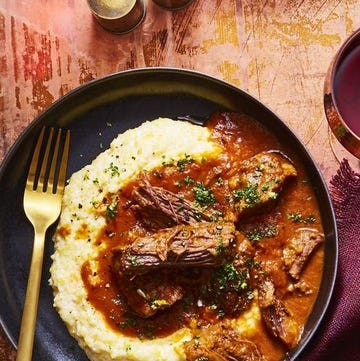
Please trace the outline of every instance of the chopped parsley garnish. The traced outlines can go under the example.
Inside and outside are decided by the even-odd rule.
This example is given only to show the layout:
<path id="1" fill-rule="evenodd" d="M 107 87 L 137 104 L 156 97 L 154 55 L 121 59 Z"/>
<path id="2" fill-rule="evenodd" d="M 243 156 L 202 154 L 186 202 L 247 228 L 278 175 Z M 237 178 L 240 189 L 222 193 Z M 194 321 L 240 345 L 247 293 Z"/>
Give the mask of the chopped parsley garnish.
<path id="1" fill-rule="evenodd" d="M 235 267 L 233 263 L 227 263 L 219 268 L 215 273 L 215 277 L 218 284 L 218 288 L 221 292 L 229 288 L 238 292 L 245 290 L 250 286 L 248 282 L 250 277 L 249 273 L 247 269 L 239 269 Z"/>
<path id="2" fill-rule="evenodd" d="M 313 223 L 317 220 L 316 219 L 314 215 L 310 215 L 308 216 L 303 219 L 304 223 Z"/>
<path id="3" fill-rule="evenodd" d="M 134 317 L 128 317 L 123 321 L 119 322 L 118 325 L 119 329 L 124 329 L 128 327 L 136 327 L 138 324 L 138 322 L 136 318 Z"/>
<path id="4" fill-rule="evenodd" d="M 194 341 L 194 345 L 197 349 L 199 347 L 201 343 L 200 342 L 200 337 L 199 335 L 195 335 L 193 339 Z"/>
<path id="5" fill-rule="evenodd" d="M 223 255 L 224 255 L 225 251 L 224 244 L 222 239 L 219 239 L 218 243 L 216 247 L 216 254 L 220 256 Z"/>
<path id="6" fill-rule="evenodd" d="M 175 186 L 181 188 L 183 185 L 182 181 L 175 181 L 174 184 Z"/>
<path id="7" fill-rule="evenodd" d="M 193 185 L 195 182 L 195 180 L 189 176 L 185 176 L 183 180 L 186 185 Z"/>
<path id="8" fill-rule="evenodd" d="M 185 171 L 185 168 L 187 164 L 191 164 L 195 162 L 195 161 L 190 155 L 186 154 L 185 153 L 184 157 L 176 161 L 172 158 L 168 161 L 163 160 L 162 164 L 165 168 L 166 167 L 176 166 L 179 171 L 181 172 Z"/>
<path id="9" fill-rule="evenodd" d="M 216 183 L 217 186 L 223 186 L 224 185 L 224 181 L 222 177 L 218 177 L 220 178 L 217 178 Z"/>
<path id="10" fill-rule="evenodd" d="M 106 216 L 111 219 L 113 219 L 115 218 L 117 214 L 118 202 L 119 202 L 118 197 L 114 196 L 116 197 L 112 197 L 111 201 L 112 202 L 108 204 L 106 208 Z M 106 201 L 106 198 L 103 199 Z"/>
<path id="11" fill-rule="evenodd" d="M 278 176 L 274 181 L 271 181 L 266 183 L 262 185 L 261 190 L 262 192 L 267 194 L 267 196 L 271 199 L 275 199 L 278 197 L 278 193 L 273 190 L 274 189 L 279 188 L 276 186 L 280 180 Z"/>
<path id="12" fill-rule="evenodd" d="M 269 225 L 265 225 L 258 227 L 253 228 L 245 232 L 246 237 L 251 241 L 259 241 L 264 238 L 270 238 L 276 236 L 278 233 L 278 228 L 276 225 L 268 224 Z"/>
<path id="13" fill-rule="evenodd" d="M 193 189 L 194 196 L 195 198 L 195 202 L 200 206 L 204 208 L 205 208 L 212 205 L 216 202 L 216 199 L 211 188 L 206 187 L 203 183 L 204 182 L 197 182 L 195 187 Z"/>
<path id="14" fill-rule="evenodd" d="M 155 310 L 162 307 L 167 306 L 169 305 L 167 301 L 164 299 L 154 299 L 156 300 L 151 301 L 151 303 L 150 307 L 154 310 Z"/>
<path id="15" fill-rule="evenodd" d="M 185 154 L 184 158 L 178 160 L 176 164 L 179 171 L 183 172 L 185 170 L 185 166 L 188 164 L 190 164 L 194 163 L 194 159 L 189 156 L 191 155 Z"/>
<path id="16" fill-rule="evenodd" d="M 111 177 L 117 176 L 121 175 L 120 174 L 118 166 L 114 165 L 113 162 L 111 162 L 109 167 L 106 170 L 105 168 L 105 172 L 106 174 L 109 170 L 111 173 Z"/>
<path id="17" fill-rule="evenodd" d="M 132 266 L 138 266 L 139 264 L 137 260 L 137 257 L 135 255 L 129 254 L 129 259 Z"/>
<path id="18" fill-rule="evenodd" d="M 287 214 L 287 218 L 293 222 L 296 223 L 303 223 L 307 224 L 310 223 L 314 223 L 316 220 L 315 216 L 313 215 L 312 214 L 305 217 L 303 216 L 301 212 L 297 211 L 299 212 L 292 212 Z"/>
<path id="19" fill-rule="evenodd" d="M 251 258 L 247 258 L 245 261 L 245 265 L 248 267 L 252 267 L 257 268 L 261 265 L 261 262 L 259 261 L 255 261 L 255 260 Z"/>
<path id="20" fill-rule="evenodd" d="M 163 161 L 162 164 L 164 167 L 169 167 L 174 165 L 175 164 L 175 160 L 173 159 L 168 160 L 170 161 Z M 163 157 L 165 157 L 164 155 Z"/>
<path id="21" fill-rule="evenodd" d="M 258 189 L 258 185 L 256 184 L 248 183 L 244 188 L 233 190 L 233 195 L 235 202 L 238 202 L 242 200 L 249 206 L 253 206 L 254 205 L 260 201 L 260 195 Z"/>
<path id="22" fill-rule="evenodd" d="M 91 203 L 91 204 L 95 209 L 96 207 L 96 209 L 100 206 L 98 201 L 93 200 L 89 202 Z"/>

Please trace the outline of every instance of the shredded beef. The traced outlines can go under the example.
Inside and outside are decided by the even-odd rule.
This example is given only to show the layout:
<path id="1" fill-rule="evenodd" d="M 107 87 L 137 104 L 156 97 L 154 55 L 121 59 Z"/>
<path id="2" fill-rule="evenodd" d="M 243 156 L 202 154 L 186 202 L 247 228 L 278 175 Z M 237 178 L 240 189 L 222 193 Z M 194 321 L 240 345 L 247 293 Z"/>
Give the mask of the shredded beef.
<path id="1" fill-rule="evenodd" d="M 143 274 L 156 269 L 171 268 L 202 267 L 214 267 L 222 264 L 227 256 L 234 249 L 235 243 L 235 226 L 231 223 L 215 223 L 201 222 L 191 225 L 180 225 L 160 230 L 149 236 L 135 238 L 133 242 L 127 247 L 118 247 L 113 249 L 113 264 L 116 270 L 123 274 L 136 275 Z"/>

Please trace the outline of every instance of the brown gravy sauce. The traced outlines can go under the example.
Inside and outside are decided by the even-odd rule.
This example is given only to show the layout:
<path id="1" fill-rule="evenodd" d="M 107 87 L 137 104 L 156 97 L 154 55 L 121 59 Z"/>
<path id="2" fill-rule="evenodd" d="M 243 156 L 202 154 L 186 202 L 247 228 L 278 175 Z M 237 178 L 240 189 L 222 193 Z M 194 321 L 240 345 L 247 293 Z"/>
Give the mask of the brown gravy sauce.
<path id="1" fill-rule="evenodd" d="M 227 161 L 224 156 L 216 160 L 205 160 L 202 164 L 188 163 L 181 172 L 175 167 L 163 166 L 147 175 L 150 183 L 177 193 L 181 192 L 188 200 L 193 200 L 193 193 L 191 187 L 184 184 L 184 177 L 190 177 L 199 181 L 204 181 L 215 172 L 220 173 L 229 166 L 229 160 L 244 160 L 262 151 L 275 149 L 283 152 L 291 158 L 295 165 L 298 173 L 297 178 L 285 187 L 275 208 L 265 215 L 259 218 L 263 223 L 275 219 L 278 232 L 276 236 L 254 241 L 257 250 L 256 260 L 265 264 L 274 281 L 279 295 L 284 297 L 285 305 L 300 324 L 305 324 L 316 298 L 321 280 L 323 265 L 323 247 L 319 247 L 308 263 L 302 277 L 313 292 L 306 295 L 288 291 L 289 280 L 281 264 L 281 252 L 284 244 L 297 228 L 304 226 L 289 219 L 288 214 L 298 212 L 304 215 L 313 215 L 315 220 L 309 227 L 322 231 L 320 215 L 314 191 L 301 164 L 291 150 L 279 143 L 275 136 L 257 122 L 243 115 L 235 114 L 216 114 L 206 123 L 214 135 L 214 139 L 223 145 L 228 156 Z M 82 278 L 86 288 L 89 302 L 102 314 L 110 327 L 120 334 L 148 339 L 166 336 L 183 327 L 189 327 L 189 323 L 196 321 L 197 326 L 204 326 L 218 321 L 217 313 L 208 308 L 199 307 L 196 303 L 199 296 L 199 286 L 188 285 L 183 300 L 166 310 L 158 313 L 149 319 L 145 319 L 132 314 L 117 286 L 117 282 L 111 271 L 111 248 L 128 243 L 126 235 L 129 230 L 135 230 L 140 233 L 146 233 L 132 211 L 126 206 L 129 202 L 132 189 L 136 186 L 138 180 L 134 180 L 118 193 L 117 217 L 109 222 L 97 241 L 105 246 L 98 258 L 99 266 L 97 276 L 101 281 L 94 287 L 91 282 L 93 274 L 87 261 L 82 268 Z M 271 337 L 261 324 L 260 328 L 252 340 L 257 343 L 268 360 L 278 360 L 286 351 L 282 344 Z M 218 202 L 219 210 L 227 206 L 221 187 L 213 187 L 214 194 Z M 239 222 L 239 228 L 251 226 L 251 222 L 260 222 L 258 218 L 250 219 Z"/>

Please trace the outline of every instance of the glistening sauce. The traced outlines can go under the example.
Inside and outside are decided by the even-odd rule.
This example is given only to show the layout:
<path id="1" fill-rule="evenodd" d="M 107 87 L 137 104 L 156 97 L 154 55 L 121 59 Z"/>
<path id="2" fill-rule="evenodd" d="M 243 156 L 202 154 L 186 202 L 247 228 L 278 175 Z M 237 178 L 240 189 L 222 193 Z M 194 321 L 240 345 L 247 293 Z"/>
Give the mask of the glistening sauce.
<path id="1" fill-rule="evenodd" d="M 311 227 L 322 231 L 321 220 L 314 191 L 301 164 L 293 153 L 277 140 L 267 129 L 248 117 L 233 114 L 231 115 L 215 115 L 207 125 L 213 131 L 214 139 L 222 143 L 228 156 L 213 160 L 205 160 L 200 164 L 184 161 L 182 169 L 175 165 L 166 164 L 147 175 L 150 183 L 176 193 L 181 193 L 186 199 L 193 200 L 193 185 L 184 180 L 191 178 L 201 182 L 218 174 L 225 175 L 230 163 L 243 160 L 263 151 L 274 149 L 280 150 L 289 156 L 295 164 L 298 174 L 297 178 L 285 187 L 275 208 L 263 216 L 240 220 L 238 225 L 239 229 L 255 229 L 259 222 L 276 224 L 277 230 L 276 235 L 252 241 L 256 250 L 255 260 L 265 265 L 273 279 L 278 293 L 283 299 L 287 308 L 298 322 L 303 325 L 308 317 L 316 298 L 321 280 L 323 264 L 323 249 L 319 248 L 310 260 L 302 277 L 312 292 L 307 295 L 289 291 L 289 279 L 282 267 L 281 254 L 284 244 L 302 224 L 294 221 L 289 214 L 300 214 L 305 217 L 311 215 Z M 132 230 L 144 234 L 148 233 L 127 205 L 131 197 L 131 191 L 138 184 L 136 178 L 118 194 L 117 216 L 108 224 L 97 241 L 106 246 L 98 257 L 99 267 L 97 276 L 101 281 L 93 286 L 91 280 L 94 276 L 88 263 L 82 266 L 82 277 L 88 293 L 88 299 L 97 310 L 102 313 L 111 328 L 120 334 L 143 338 L 150 338 L 166 336 L 183 327 L 203 327 L 221 320 L 221 316 L 212 307 L 203 307 L 196 302 L 201 296 L 201 286 L 188 283 L 185 290 L 185 297 L 173 306 L 147 319 L 136 316 L 131 311 L 117 285 L 117 281 L 111 270 L 111 248 L 128 243 L 127 231 Z M 260 322 L 258 330 L 250 340 L 258 344 L 267 360 L 278 360 L 286 351 L 285 347 L 271 336 Z M 221 185 L 212 187 L 220 211 L 228 206 Z M 184 277 L 184 273 L 172 272 L 171 277 Z"/>

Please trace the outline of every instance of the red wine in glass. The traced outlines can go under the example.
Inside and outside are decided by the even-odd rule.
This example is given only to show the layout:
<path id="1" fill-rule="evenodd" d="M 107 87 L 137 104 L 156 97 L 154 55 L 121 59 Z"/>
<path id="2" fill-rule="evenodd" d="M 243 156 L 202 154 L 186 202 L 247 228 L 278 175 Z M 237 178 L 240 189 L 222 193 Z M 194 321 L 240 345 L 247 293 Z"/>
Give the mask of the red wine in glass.
<path id="1" fill-rule="evenodd" d="M 337 107 L 340 114 L 344 121 L 355 134 L 360 137 L 360 44 L 351 50 L 351 51 L 343 60 L 339 66 L 334 78 L 334 94 Z"/>

